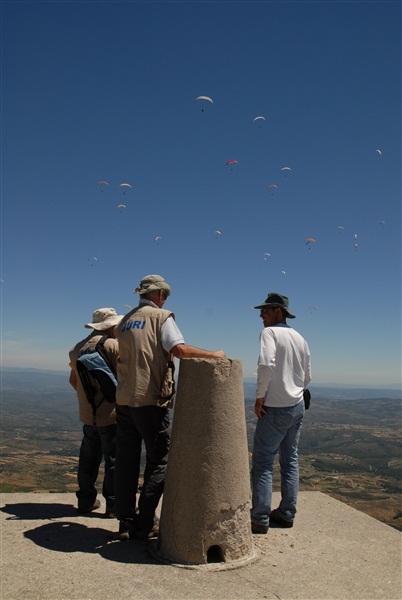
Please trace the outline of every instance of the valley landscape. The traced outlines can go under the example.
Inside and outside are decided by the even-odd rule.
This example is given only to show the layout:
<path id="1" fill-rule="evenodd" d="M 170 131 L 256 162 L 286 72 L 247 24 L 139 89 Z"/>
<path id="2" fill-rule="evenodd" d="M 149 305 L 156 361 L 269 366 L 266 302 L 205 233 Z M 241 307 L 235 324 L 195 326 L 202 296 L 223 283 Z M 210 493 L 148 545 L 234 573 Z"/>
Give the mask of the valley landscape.
<path id="1" fill-rule="evenodd" d="M 338 388 L 312 388 L 312 403 L 305 416 L 299 451 L 300 463 L 300 489 L 321 491 L 397 529 L 402 530 L 401 481 L 402 466 L 401 443 L 401 399 L 399 390 L 378 390 Z M 76 474 L 82 426 L 79 421 L 75 392 L 69 386 L 67 373 L 41 371 L 25 369 L 4 369 L 2 376 L 1 492 L 76 492 Z M 244 381 L 247 433 L 250 457 L 256 419 L 253 412 L 255 383 Z M 274 477 L 275 489 L 279 489 L 279 467 Z"/>

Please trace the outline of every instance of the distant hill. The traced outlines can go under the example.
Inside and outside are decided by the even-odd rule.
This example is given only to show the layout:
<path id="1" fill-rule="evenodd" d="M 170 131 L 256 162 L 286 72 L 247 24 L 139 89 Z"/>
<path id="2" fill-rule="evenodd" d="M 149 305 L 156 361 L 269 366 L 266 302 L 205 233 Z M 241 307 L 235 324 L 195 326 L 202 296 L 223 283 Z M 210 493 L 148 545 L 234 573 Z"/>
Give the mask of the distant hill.
<path id="1" fill-rule="evenodd" d="M 402 390 L 396 384 L 388 386 L 378 387 L 377 388 L 345 385 L 316 385 L 312 383 L 309 388 L 312 394 L 315 398 L 331 399 L 350 399 L 348 400 L 381 398 L 402 400 Z M 245 392 L 249 394 L 255 394 L 256 381 L 249 378 L 244 378 L 244 384 Z"/>
<path id="2" fill-rule="evenodd" d="M 15 368 L 6 368 L 1 369 L 1 386 L 3 391 L 11 390 L 26 391 L 40 387 L 47 390 L 56 389 L 69 388 L 69 372 L 65 371 L 52 371 L 35 369 Z"/>
<path id="3" fill-rule="evenodd" d="M 12 368 L 4 367 L 1 372 L 1 386 L 3 391 L 11 390 L 20 391 L 27 391 L 40 387 L 48 391 L 59 389 L 70 389 L 68 380 L 69 376 L 69 371 L 56 371 L 36 369 L 18 368 Z M 377 398 L 402 399 L 402 393 L 401 388 L 396 385 L 384 386 L 376 388 L 346 385 L 331 384 L 318 386 L 313 383 L 309 388 L 315 398 L 334 399 L 370 399 Z M 244 387 L 246 395 L 255 395 L 256 380 L 251 378 L 244 378 Z"/>

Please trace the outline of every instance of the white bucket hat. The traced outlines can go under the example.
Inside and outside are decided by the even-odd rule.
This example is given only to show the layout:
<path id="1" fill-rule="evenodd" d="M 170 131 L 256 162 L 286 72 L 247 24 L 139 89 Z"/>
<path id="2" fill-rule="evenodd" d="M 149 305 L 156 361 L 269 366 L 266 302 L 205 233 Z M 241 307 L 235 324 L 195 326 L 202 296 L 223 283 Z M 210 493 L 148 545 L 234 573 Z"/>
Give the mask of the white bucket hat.
<path id="1" fill-rule="evenodd" d="M 94 311 L 92 318 L 93 322 L 85 324 L 85 328 L 92 328 L 96 330 L 103 331 L 108 329 L 117 325 L 123 317 L 123 315 L 117 315 L 115 308 L 101 308 Z"/>

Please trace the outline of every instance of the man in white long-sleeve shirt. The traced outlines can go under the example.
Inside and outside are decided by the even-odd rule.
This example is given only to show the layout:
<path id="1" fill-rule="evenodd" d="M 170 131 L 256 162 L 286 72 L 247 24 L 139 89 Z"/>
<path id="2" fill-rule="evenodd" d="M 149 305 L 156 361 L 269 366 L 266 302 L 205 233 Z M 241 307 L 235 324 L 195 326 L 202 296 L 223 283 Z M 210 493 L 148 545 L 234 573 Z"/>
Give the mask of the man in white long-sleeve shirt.
<path id="1" fill-rule="evenodd" d="M 254 444 L 252 460 L 252 502 L 251 517 L 252 533 L 266 534 L 270 524 L 279 527 L 292 527 L 295 518 L 299 478 L 298 459 L 298 445 L 304 412 L 303 392 L 311 380 L 310 352 L 307 343 L 301 335 L 287 324 L 286 318 L 296 318 L 289 310 L 289 302 L 286 296 L 271 292 L 263 304 L 256 306 L 264 323 L 264 328 L 260 336 L 255 413 L 258 419 L 254 437 Z M 278 508 L 271 511 L 273 463 L 278 451 L 281 474 L 281 500 Z"/>

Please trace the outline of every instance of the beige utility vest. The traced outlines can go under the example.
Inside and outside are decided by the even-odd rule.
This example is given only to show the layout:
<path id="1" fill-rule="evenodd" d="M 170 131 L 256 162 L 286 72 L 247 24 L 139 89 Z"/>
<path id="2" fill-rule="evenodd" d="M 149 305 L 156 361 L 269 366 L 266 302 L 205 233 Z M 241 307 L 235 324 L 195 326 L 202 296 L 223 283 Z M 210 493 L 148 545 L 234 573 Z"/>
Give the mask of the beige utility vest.
<path id="1" fill-rule="evenodd" d="M 164 372 L 170 354 L 164 350 L 161 343 L 160 334 L 162 325 L 170 315 L 174 316 L 172 312 L 147 305 L 138 307 L 126 315 L 115 329 L 119 344 L 119 358 L 117 368 L 117 377 L 118 383 L 116 395 L 116 404 L 137 407 L 152 405 L 157 405 L 160 397 L 160 390 Z"/>

